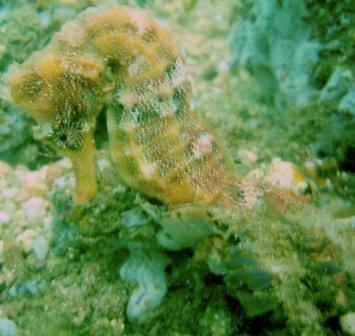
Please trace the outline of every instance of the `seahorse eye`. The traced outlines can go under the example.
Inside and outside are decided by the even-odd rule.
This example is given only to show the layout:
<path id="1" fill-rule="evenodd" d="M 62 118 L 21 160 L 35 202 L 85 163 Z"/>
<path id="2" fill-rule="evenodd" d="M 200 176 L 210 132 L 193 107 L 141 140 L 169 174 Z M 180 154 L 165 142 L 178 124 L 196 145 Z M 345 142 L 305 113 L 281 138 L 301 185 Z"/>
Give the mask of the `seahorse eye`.
<path id="1" fill-rule="evenodd" d="M 63 142 L 67 141 L 67 135 L 66 134 L 62 134 L 59 136 L 59 140 Z"/>

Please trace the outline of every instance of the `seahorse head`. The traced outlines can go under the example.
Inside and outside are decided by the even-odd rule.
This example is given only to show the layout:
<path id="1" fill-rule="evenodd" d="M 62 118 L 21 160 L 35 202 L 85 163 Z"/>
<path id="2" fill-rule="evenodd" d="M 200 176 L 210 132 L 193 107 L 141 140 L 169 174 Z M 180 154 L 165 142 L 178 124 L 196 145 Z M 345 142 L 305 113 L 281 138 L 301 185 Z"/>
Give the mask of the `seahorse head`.
<path id="1" fill-rule="evenodd" d="M 85 202 L 94 196 L 97 190 L 95 172 L 95 147 L 93 143 L 93 135 L 97 116 L 102 104 L 101 76 L 103 67 L 101 62 L 96 58 L 88 54 L 82 54 L 69 49 L 64 49 L 59 45 L 53 45 L 33 54 L 25 63 L 20 65 L 16 64 L 11 66 L 8 72 L 7 78 L 10 86 L 12 97 L 16 104 L 37 121 L 38 125 L 34 127 L 35 135 L 38 139 L 54 148 L 61 155 L 68 156 L 72 161 L 77 180 L 76 201 Z"/>

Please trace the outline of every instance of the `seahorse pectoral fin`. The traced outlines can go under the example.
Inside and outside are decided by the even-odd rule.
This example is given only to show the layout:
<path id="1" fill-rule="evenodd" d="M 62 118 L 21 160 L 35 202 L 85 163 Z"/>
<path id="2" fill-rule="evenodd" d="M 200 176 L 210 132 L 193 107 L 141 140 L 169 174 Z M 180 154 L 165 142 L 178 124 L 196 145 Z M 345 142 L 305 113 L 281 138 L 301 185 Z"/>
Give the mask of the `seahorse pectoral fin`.
<path id="1" fill-rule="evenodd" d="M 86 203 L 92 199 L 97 194 L 98 190 L 96 174 L 96 148 L 94 142 L 93 135 L 93 131 L 91 130 L 85 135 L 83 145 L 79 150 L 66 150 L 62 153 L 67 156 L 71 159 L 74 171 L 76 183 L 75 196 L 75 202 L 78 204 L 82 204 Z"/>

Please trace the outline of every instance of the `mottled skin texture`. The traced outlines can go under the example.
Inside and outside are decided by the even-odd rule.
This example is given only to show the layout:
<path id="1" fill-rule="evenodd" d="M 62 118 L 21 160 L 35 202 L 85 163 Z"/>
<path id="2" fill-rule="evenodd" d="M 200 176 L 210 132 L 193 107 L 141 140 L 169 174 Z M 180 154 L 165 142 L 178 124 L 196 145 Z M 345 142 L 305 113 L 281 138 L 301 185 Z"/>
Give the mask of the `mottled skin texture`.
<path id="1" fill-rule="evenodd" d="M 95 170 L 95 147 L 93 139 L 96 118 L 105 101 L 108 107 L 107 124 L 110 142 L 111 157 L 125 183 L 136 190 L 169 204 L 202 203 L 235 207 L 243 204 L 253 206 L 260 194 L 254 187 L 241 183 L 234 173 L 234 169 L 228 154 L 214 134 L 203 125 L 192 108 L 190 79 L 184 65 L 184 61 L 169 32 L 144 10 L 123 7 L 110 9 L 98 9 L 86 11 L 75 20 L 65 24 L 59 33 L 55 34 L 48 46 L 42 50 L 34 53 L 24 64 L 12 66 L 8 74 L 13 100 L 38 121 L 41 136 L 61 154 L 67 156 L 72 160 L 76 177 L 76 202 L 85 203 L 97 194 Z"/>

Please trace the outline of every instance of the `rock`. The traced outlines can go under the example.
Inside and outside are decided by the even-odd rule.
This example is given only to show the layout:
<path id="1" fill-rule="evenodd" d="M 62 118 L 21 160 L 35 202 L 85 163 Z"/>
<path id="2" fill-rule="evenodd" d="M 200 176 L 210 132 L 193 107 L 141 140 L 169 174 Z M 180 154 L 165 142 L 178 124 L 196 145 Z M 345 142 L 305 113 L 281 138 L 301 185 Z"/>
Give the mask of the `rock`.
<path id="1" fill-rule="evenodd" d="M 340 320 L 342 331 L 352 336 L 355 336 L 355 312 L 348 312 L 348 313 L 342 316 Z"/>
<path id="2" fill-rule="evenodd" d="M 9 187 L 11 188 L 7 188 L 2 191 L 2 195 L 5 200 L 10 200 L 14 198 L 17 194 L 18 193 L 18 189 L 13 187 Z"/>
<path id="3" fill-rule="evenodd" d="M 0 211 L 0 224 L 8 223 L 7 222 L 11 219 L 8 213 L 4 211 Z"/>
<path id="4" fill-rule="evenodd" d="M 280 188 L 289 189 L 295 192 L 300 193 L 304 192 L 308 186 L 305 176 L 301 172 L 298 167 L 291 162 L 285 161 L 277 158 L 272 160 L 271 166 L 266 174 L 265 181 L 272 185 Z"/>
<path id="5" fill-rule="evenodd" d="M 38 236 L 35 240 L 33 244 L 32 249 L 36 257 L 39 261 L 43 261 L 45 259 L 49 249 L 49 246 L 47 240 L 42 236 Z"/>
<path id="6" fill-rule="evenodd" d="M 256 163 L 258 159 L 257 155 L 253 150 L 241 149 L 238 151 L 238 155 L 243 164 L 254 164 Z"/>
<path id="7" fill-rule="evenodd" d="M 9 181 L 6 179 L 1 177 L 1 174 L 0 176 L 0 190 L 2 190 L 8 187 Z"/>
<path id="8" fill-rule="evenodd" d="M 48 193 L 48 187 L 45 182 L 46 176 L 46 172 L 45 170 L 42 170 L 38 171 L 28 172 L 24 177 L 24 184 L 22 190 L 22 192 L 29 194 L 31 196 L 42 196 Z"/>
<path id="9" fill-rule="evenodd" d="M 5 176 L 11 173 L 12 169 L 11 166 L 6 163 L 2 161 L 0 161 L 0 177 L 1 175 Z"/>
<path id="10" fill-rule="evenodd" d="M 8 319 L 4 318 L 0 319 L 0 336 L 16 336 L 17 334 L 17 328 L 16 324 L 12 321 Z"/>
<path id="11" fill-rule="evenodd" d="M 43 231 L 45 232 L 49 232 L 51 229 L 52 221 L 52 217 L 48 216 L 43 219 Z"/>
<path id="12" fill-rule="evenodd" d="M 45 216 L 46 210 L 48 204 L 47 204 L 46 200 L 41 197 L 32 197 L 24 203 L 22 207 L 25 215 L 29 220 L 34 219 L 42 218 Z"/>
<path id="13" fill-rule="evenodd" d="M 44 170 L 46 174 L 46 177 L 47 183 L 52 183 L 55 178 L 57 178 L 63 174 L 63 172 L 65 169 L 61 167 L 58 163 L 53 163 L 53 164 L 46 166 L 42 167 L 41 170 Z"/>
<path id="14" fill-rule="evenodd" d="M 166 293 L 167 288 L 164 270 L 168 263 L 168 258 L 159 251 L 146 249 L 135 246 L 131 249 L 129 257 L 122 266 L 120 270 L 120 276 L 123 281 L 131 282 L 138 285 L 133 291 L 130 297 L 127 308 L 127 316 L 129 320 L 133 321 L 138 319 L 143 313 L 159 306 Z"/>
<path id="15" fill-rule="evenodd" d="M 60 160 L 56 163 L 60 166 L 59 167 L 65 170 L 69 170 L 72 169 L 72 164 L 70 160 L 71 159 L 65 158 L 64 158 Z"/>
<path id="16" fill-rule="evenodd" d="M 26 281 L 23 285 L 23 289 L 24 291 L 32 296 L 36 296 L 38 293 L 37 282 L 34 280 L 30 280 L 32 281 Z"/>
<path id="17" fill-rule="evenodd" d="M 37 232 L 31 229 L 27 229 L 21 233 L 16 237 L 16 241 L 22 248 L 25 253 L 29 253 L 31 250 L 32 249 L 35 237 L 37 234 Z"/>
<path id="18" fill-rule="evenodd" d="M 18 286 L 15 282 L 15 284 L 11 286 L 8 292 L 9 296 L 13 299 L 15 299 L 17 297 L 18 293 Z"/>
<path id="19" fill-rule="evenodd" d="M 20 264 L 23 260 L 23 245 L 18 241 L 16 241 L 16 237 L 13 232 L 13 230 L 7 230 L 3 238 L 3 256 L 4 264 L 5 268 L 12 269 L 14 265 L 16 265 Z"/>

